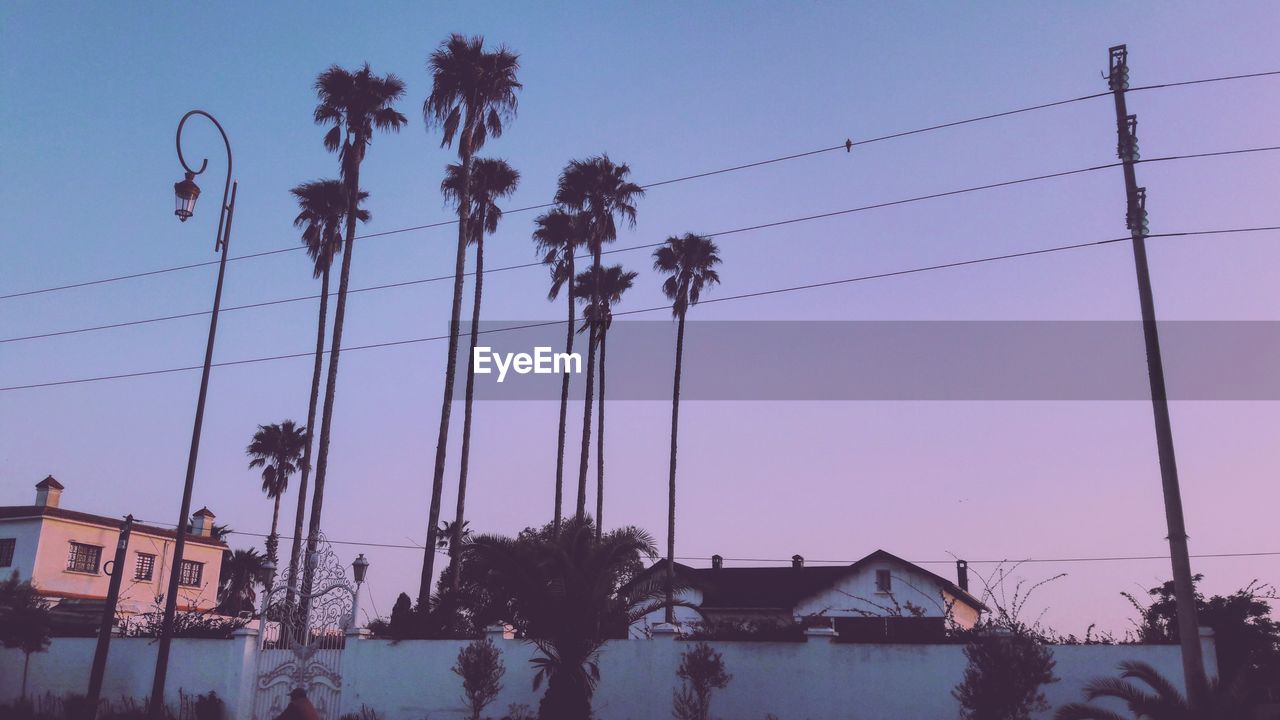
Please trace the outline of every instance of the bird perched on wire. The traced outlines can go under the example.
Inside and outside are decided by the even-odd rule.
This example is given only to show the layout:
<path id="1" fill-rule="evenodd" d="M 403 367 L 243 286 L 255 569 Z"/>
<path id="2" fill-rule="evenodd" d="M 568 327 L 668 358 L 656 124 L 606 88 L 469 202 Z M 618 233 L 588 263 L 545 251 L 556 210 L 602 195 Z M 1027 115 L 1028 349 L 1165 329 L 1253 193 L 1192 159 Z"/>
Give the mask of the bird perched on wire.
<path id="1" fill-rule="evenodd" d="M 846 139 L 845 145 L 846 151 L 847 152 L 851 152 L 851 149 L 854 143 L 851 139 Z"/>

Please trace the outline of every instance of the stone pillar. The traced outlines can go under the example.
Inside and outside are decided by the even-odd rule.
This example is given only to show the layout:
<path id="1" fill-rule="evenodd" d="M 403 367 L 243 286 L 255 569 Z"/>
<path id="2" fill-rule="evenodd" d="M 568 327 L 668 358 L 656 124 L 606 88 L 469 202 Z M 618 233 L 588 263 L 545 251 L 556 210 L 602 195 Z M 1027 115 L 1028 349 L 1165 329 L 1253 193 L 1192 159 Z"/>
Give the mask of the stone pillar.
<path id="1" fill-rule="evenodd" d="M 804 634 L 806 642 L 820 642 L 825 641 L 828 643 L 835 643 L 839 635 L 833 627 L 829 626 L 818 626 L 806 628 Z"/>
<path id="2" fill-rule="evenodd" d="M 236 679 L 228 685 L 239 689 L 234 695 L 223 698 L 226 708 L 226 717 L 230 720 L 251 720 L 257 673 L 259 646 L 259 631 L 257 627 L 246 626 L 233 631 L 230 643 L 231 650 L 227 670 Z"/>
<path id="3" fill-rule="evenodd" d="M 674 640 L 679 639 L 680 633 L 678 626 L 667 623 L 659 623 L 653 625 L 650 632 L 653 639 L 669 639 Z"/>

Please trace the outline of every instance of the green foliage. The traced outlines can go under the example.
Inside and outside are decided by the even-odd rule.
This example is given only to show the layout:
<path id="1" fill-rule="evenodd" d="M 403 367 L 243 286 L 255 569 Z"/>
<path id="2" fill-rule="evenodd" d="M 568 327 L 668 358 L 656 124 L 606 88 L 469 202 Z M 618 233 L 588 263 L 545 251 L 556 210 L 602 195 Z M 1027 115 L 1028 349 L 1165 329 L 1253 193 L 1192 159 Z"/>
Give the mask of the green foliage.
<path id="1" fill-rule="evenodd" d="M 1247 675 L 1240 675 L 1230 684 L 1210 683 L 1204 706 L 1193 712 L 1182 695 L 1169 680 L 1162 676 L 1149 664 L 1141 662 L 1121 662 L 1119 678 L 1097 678 L 1084 687 L 1086 702 L 1091 703 L 1099 699 L 1111 699 L 1123 703 L 1136 720 L 1240 720 L 1259 716 L 1250 701 L 1251 692 L 1246 682 Z M 1101 706 L 1081 703 L 1070 703 L 1058 709 L 1053 720 L 1124 720 L 1123 716 Z"/>
<path id="2" fill-rule="evenodd" d="M 501 680 L 505 673 L 505 667 L 501 659 L 501 653 L 488 637 L 474 641 L 460 649 L 455 665 L 450 669 L 463 679 L 463 695 L 469 709 L 471 720 L 479 720 L 484 709 L 496 699 L 502 688 Z"/>
<path id="3" fill-rule="evenodd" d="M 383 716 L 372 708 L 362 705 L 358 712 L 348 713 L 341 716 L 340 720 L 383 720 Z"/>
<path id="4" fill-rule="evenodd" d="M 0 640 L 6 648 L 20 649 L 26 655 L 44 651 L 50 645 L 50 616 L 48 604 L 37 592 L 30 582 L 20 581 L 16 569 L 8 579 L 0 583 Z"/>
<path id="5" fill-rule="evenodd" d="M 215 692 L 211 691 L 209 693 L 197 695 L 194 702 L 194 712 L 196 720 L 224 720 L 226 712 L 225 709 L 225 703 L 217 696 Z"/>
<path id="6" fill-rule="evenodd" d="M 1050 709 L 1040 686 L 1057 681 L 1053 673 L 1054 663 L 1050 652 L 1037 636 L 1018 623 L 1013 625 L 989 623 L 971 630 L 964 652 L 968 662 L 962 681 L 952 692 L 961 705 L 961 719 L 966 720 L 1029 720 L 1032 712 L 1041 712 Z"/>
<path id="7" fill-rule="evenodd" d="M 792 618 L 763 618 L 751 619 L 704 620 L 692 623 L 688 638 L 694 640 L 720 640 L 776 642 L 805 642 L 804 625 Z"/>
<path id="8" fill-rule="evenodd" d="M 226 639 L 232 637 L 232 633 L 248 624 L 248 618 L 230 618 L 210 613 L 190 612 L 178 611 L 174 616 L 172 637 L 185 638 Z M 163 620 L 163 610 L 157 606 L 148 612 L 135 615 L 125 626 L 124 637 L 154 638 L 159 636 Z"/>
<path id="9" fill-rule="evenodd" d="M 682 653 L 677 675 L 682 681 L 681 687 L 673 693 L 673 716 L 679 720 L 708 720 L 712 690 L 725 688 L 733 677 L 726 673 L 722 656 L 703 641 Z"/>

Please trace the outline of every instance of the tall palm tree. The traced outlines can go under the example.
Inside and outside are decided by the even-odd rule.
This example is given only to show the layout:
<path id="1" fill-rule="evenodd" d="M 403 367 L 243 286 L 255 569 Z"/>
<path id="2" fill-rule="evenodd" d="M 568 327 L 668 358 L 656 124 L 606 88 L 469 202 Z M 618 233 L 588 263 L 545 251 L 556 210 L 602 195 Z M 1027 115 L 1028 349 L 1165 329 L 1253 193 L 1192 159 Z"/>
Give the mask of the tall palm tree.
<path id="1" fill-rule="evenodd" d="M 568 310 L 565 354 L 572 354 L 575 322 L 575 294 L 572 280 L 575 276 L 575 255 L 578 249 L 584 246 L 586 223 L 582 217 L 557 208 L 543 214 L 535 220 L 536 228 L 533 235 L 542 263 L 550 269 L 551 283 L 547 300 L 556 300 L 562 287 L 566 289 Z M 553 529 L 558 532 L 562 518 L 563 476 L 570 376 L 567 372 L 562 375 L 562 384 L 557 451 Z"/>
<path id="2" fill-rule="evenodd" d="M 314 428 L 318 404 L 327 322 L 327 311 L 332 261 L 341 250 L 343 238 L 342 229 L 347 207 L 346 195 L 339 180 L 328 179 L 299 184 L 291 190 L 299 205 L 299 212 L 294 221 L 294 226 L 303 230 L 302 241 L 313 264 L 313 276 L 321 280 L 315 356 L 306 428 Z M 301 467 L 297 506 L 287 581 L 288 591 L 291 599 L 298 575 L 308 484 L 312 463 L 314 433 L 308 432 Z M 359 209 L 357 219 L 366 223 L 371 219 L 368 210 Z M 362 203 L 369 194 L 361 191 L 358 201 Z"/>
<path id="3" fill-rule="evenodd" d="M 453 294 L 443 396 L 433 475 L 432 491 L 418 604 L 425 609 L 429 603 L 444 474 L 458 345 L 466 248 L 472 237 L 470 229 L 471 202 L 469 198 L 474 154 L 482 148 L 488 136 L 500 137 L 505 123 L 515 116 L 517 105 L 519 56 L 504 47 L 486 52 L 481 35 L 469 38 L 454 33 L 431 54 L 428 63 L 433 85 L 431 93 L 423 103 L 423 117 L 428 127 L 439 125 L 443 131 L 442 147 L 451 145 L 457 136 L 459 164 L 458 233 Z"/>
<path id="4" fill-rule="evenodd" d="M 1084 687 L 1084 694 L 1088 702 L 1106 698 L 1121 701 L 1136 720 L 1238 720 L 1252 715 L 1246 678 L 1242 672 L 1232 683 L 1211 682 L 1202 708 L 1191 708 L 1187 700 L 1170 681 L 1145 662 L 1120 662 L 1120 678 L 1095 678 Z M 1059 708 L 1054 715 L 1054 720 L 1127 720 L 1122 715 L 1102 706 L 1079 703 L 1070 703 Z M 1145 685 L 1145 689 L 1129 681 L 1136 680 Z"/>
<path id="5" fill-rule="evenodd" d="M 345 236 L 320 431 L 307 542 L 307 558 L 316 551 L 328 465 L 328 455 L 350 272 L 360 197 L 360 169 L 375 129 L 396 132 L 407 122 L 405 116 L 394 108 L 394 103 L 403 97 L 405 86 L 394 74 L 376 76 L 367 63 L 360 69 L 352 73 L 335 65 L 320 74 L 315 84 L 318 100 L 313 116 L 316 124 L 332 126 L 324 137 L 324 145 L 329 151 L 339 153 L 341 178 L 347 201 L 347 210 L 343 219 Z M 309 590 L 311 568 L 307 567 L 303 581 L 304 594 Z"/>
<path id="6" fill-rule="evenodd" d="M 607 533 L 597 540 L 590 520 L 568 519 L 559 531 L 524 533 L 515 538 L 490 535 L 476 536 L 465 547 L 468 571 L 492 597 L 511 598 L 511 602 L 497 609 L 499 620 L 524 628 L 524 639 L 535 645 L 541 655 L 530 661 L 538 669 L 533 682 L 536 691 L 545 679 L 547 687 L 538 716 L 550 720 L 585 720 L 590 717 L 590 701 L 599 673 L 596 656 L 606 639 L 624 634 L 627 627 L 661 604 L 661 589 L 641 584 L 633 585 L 627 593 L 618 592 L 624 578 L 636 569 L 642 557 L 654 558 L 657 550 L 652 537 L 643 529 L 626 527 Z"/>
<path id="7" fill-rule="evenodd" d="M 218 608 L 221 613 L 234 616 L 246 611 L 252 612 L 256 605 L 256 593 L 255 586 L 264 576 L 264 567 L 267 557 L 252 549 L 247 550 L 239 549 L 226 553 L 223 563 L 218 592 Z"/>
<path id="8" fill-rule="evenodd" d="M 277 531 L 281 499 L 288 486 L 289 479 L 302 464 L 308 434 L 306 427 L 299 427 L 291 420 L 285 420 L 281 424 L 259 425 L 245 453 L 252 458 L 248 465 L 250 469 L 261 468 L 262 490 L 274 501 L 271 531 L 266 543 L 267 555 L 274 563 L 277 557 L 278 537 Z"/>
<path id="9" fill-rule="evenodd" d="M 719 284 L 720 278 L 715 268 L 721 261 L 716 244 L 707 237 L 688 233 L 680 237 L 671 236 L 654 253 L 654 269 L 667 274 L 662 287 L 663 293 L 672 303 L 672 313 L 678 322 L 673 391 L 669 472 L 669 489 L 665 623 L 674 624 L 674 559 L 678 423 L 683 349 L 686 317 L 688 309 L 699 302 L 703 291 L 710 285 Z"/>
<path id="10" fill-rule="evenodd" d="M 616 221 L 620 219 L 634 227 L 636 216 L 635 202 L 644 195 L 643 188 L 628 180 L 630 169 L 627 164 L 614 164 L 606 153 L 583 160 L 572 160 L 561 174 L 555 200 L 563 207 L 584 216 L 588 225 L 588 245 L 593 257 L 592 269 L 600 271 L 603 243 L 615 240 L 617 235 Z M 582 441 L 580 458 L 576 517 L 580 519 L 585 515 L 587 474 L 590 445 L 590 425 L 594 381 L 595 341 L 593 328 L 588 346 Z M 591 304 L 599 305 L 599 298 L 592 296 Z"/>
<path id="11" fill-rule="evenodd" d="M 597 414 L 597 489 L 595 523 L 597 540 L 601 535 L 603 522 L 604 472 L 604 455 L 606 342 L 607 334 L 613 319 L 612 309 L 620 300 L 625 291 L 631 288 L 638 273 L 624 271 L 621 265 L 613 265 L 598 272 L 593 268 L 579 274 L 575 280 L 580 296 L 599 298 L 598 304 L 589 304 L 584 310 L 585 323 L 582 330 L 593 329 L 599 346 L 599 392 Z"/>
<path id="12" fill-rule="evenodd" d="M 514 192 L 519 180 L 519 173 L 501 159 L 478 158 L 474 160 L 470 180 L 469 200 L 472 204 L 469 224 L 472 244 L 476 246 L 476 261 L 474 277 L 474 296 L 470 332 L 470 344 L 466 358 L 472 358 L 477 345 L 483 285 L 484 259 L 484 236 L 495 232 L 503 211 L 496 203 L 496 199 L 510 197 Z M 457 571 L 464 521 L 464 513 L 469 461 L 474 390 L 474 364 L 467 361 L 463 432 L 460 456 L 460 467 L 455 521 L 451 525 L 453 536 L 450 546 L 450 566 L 453 588 L 457 589 L 460 575 Z M 442 194 L 459 204 L 467 194 L 463 192 L 463 171 L 459 164 L 450 164 L 441 187 Z"/>

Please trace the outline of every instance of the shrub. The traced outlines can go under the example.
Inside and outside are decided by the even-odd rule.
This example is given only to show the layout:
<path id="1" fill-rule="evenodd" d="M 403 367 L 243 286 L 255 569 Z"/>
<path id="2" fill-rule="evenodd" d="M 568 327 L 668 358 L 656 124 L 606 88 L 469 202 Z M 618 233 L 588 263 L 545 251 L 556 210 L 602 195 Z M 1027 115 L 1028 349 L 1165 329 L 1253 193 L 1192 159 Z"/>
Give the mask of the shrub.
<path id="1" fill-rule="evenodd" d="M 960 702 L 962 720 L 1029 720 L 1032 712 L 1042 712 L 1050 709 L 1040 685 L 1058 681 L 1053 674 L 1054 662 L 1050 652 L 1036 637 L 1019 626 L 989 626 L 972 632 L 964 650 L 968 663 L 962 681 L 953 691 L 953 696 Z"/>
<path id="2" fill-rule="evenodd" d="M 703 641 L 683 652 L 677 676 L 683 681 L 680 688 L 674 692 L 673 705 L 673 714 L 677 720 L 708 720 L 712 689 L 724 689 L 733 677 L 725 672 L 722 656 Z"/>
<path id="3" fill-rule="evenodd" d="M 502 688 L 501 680 L 506 671 L 501 659 L 501 653 L 488 637 L 472 642 L 460 649 L 452 671 L 463 679 L 463 696 L 469 710 L 471 720 L 479 720 L 485 707 L 496 699 Z"/>

